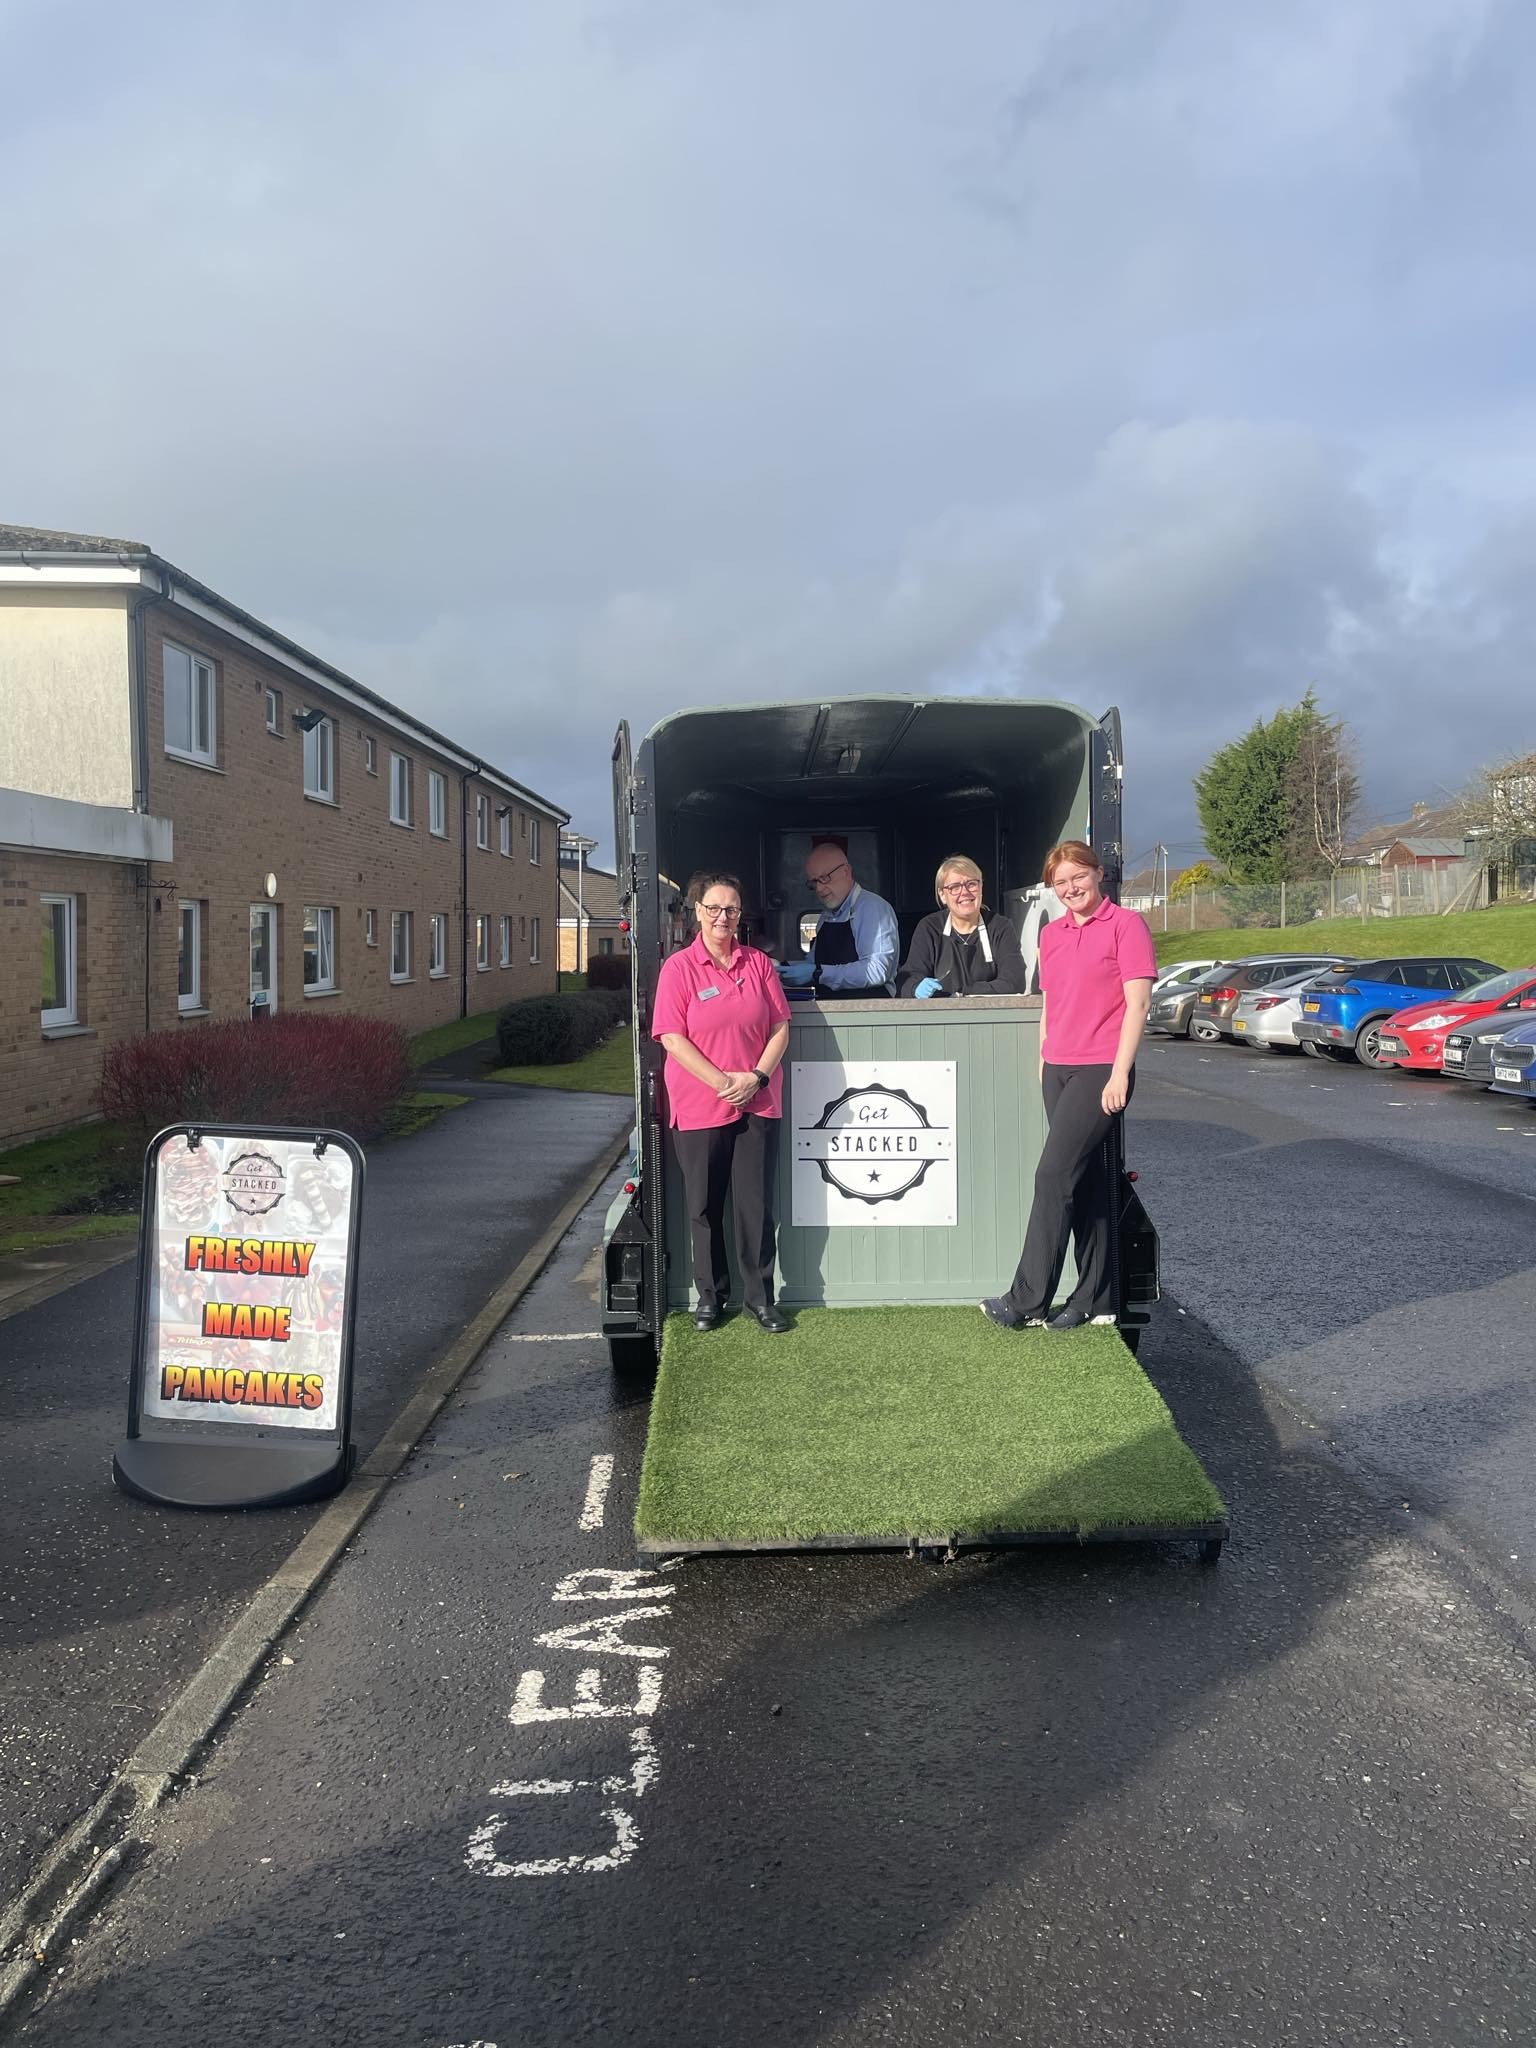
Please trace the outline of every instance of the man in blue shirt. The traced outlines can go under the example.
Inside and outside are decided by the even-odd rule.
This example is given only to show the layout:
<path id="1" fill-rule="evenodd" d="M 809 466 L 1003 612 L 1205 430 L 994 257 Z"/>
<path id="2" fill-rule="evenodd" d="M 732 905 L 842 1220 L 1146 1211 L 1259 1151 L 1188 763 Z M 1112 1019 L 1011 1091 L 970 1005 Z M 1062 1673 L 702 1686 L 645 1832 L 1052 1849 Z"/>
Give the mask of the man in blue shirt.
<path id="1" fill-rule="evenodd" d="M 843 849 L 831 840 L 814 845 L 805 865 L 806 881 L 823 906 L 809 960 L 787 964 L 779 970 L 787 987 L 814 985 L 819 996 L 877 996 L 893 994 L 899 953 L 899 935 L 896 914 L 888 902 L 858 885 Z"/>

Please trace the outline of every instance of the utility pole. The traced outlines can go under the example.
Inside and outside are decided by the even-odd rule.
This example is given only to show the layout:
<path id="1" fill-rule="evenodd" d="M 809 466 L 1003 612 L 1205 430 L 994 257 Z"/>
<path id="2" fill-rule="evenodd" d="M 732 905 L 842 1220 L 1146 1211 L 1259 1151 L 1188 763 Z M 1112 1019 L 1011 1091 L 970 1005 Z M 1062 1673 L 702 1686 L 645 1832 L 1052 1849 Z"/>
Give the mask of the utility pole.
<path id="1" fill-rule="evenodd" d="M 1154 850 L 1154 894 L 1156 889 L 1156 881 L 1158 860 L 1161 859 L 1163 878 L 1162 908 L 1163 912 L 1163 931 L 1167 931 L 1169 927 L 1169 901 L 1168 848 L 1162 842 L 1158 842 Z"/>
<path id="2" fill-rule="evenodd" d="M 588 965 L 588 951 L 587 926 L 584 909 L 584 859 L 586 854 L 596 848 L 598 840 L 567 829 L 561 833 L 561 845 L 565 851 L 575 851 L 577 870 L 577 936 L 575 973 L 585 973 Z"/>

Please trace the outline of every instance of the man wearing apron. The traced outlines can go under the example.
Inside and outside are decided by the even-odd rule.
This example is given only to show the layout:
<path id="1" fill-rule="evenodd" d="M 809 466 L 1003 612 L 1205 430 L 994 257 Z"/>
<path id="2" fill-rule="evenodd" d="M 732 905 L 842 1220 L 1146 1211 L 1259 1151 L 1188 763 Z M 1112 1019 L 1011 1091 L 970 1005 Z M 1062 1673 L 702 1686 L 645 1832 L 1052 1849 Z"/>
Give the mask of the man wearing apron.
<path id="1" fill-rule="evenodd" d="M 787 987 L 813 986 L 818 1000 L 857 997 L 867 998 L 893 995 L 899 945 L 897 918 L 889 903 L 858 885 L 843 849 L 831 840 L 814 845 L 805 865 L 807 883 L 823 906 L 809 960 L 782 965 L 780 975 Z"/>

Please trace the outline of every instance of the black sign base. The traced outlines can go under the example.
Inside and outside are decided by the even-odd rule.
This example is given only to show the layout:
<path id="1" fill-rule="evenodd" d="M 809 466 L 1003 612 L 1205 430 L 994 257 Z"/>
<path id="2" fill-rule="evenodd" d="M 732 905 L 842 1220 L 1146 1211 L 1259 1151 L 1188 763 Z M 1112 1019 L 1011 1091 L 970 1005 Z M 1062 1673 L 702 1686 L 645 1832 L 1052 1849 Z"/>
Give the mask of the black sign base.
<path id="1" fill-rule="evenodd" d="M 356 1446 L 328 1441 L 273 1442 L 271 1438 L 244 1443 L 180 1441 L 138 1436 L 122 1441 L 113 1459 L 113 1479 L 121 1491 L 159 1505 L 207 1509 L 279 1507 L 327 1498 L 341 1489 L 351 1471 Z"/>

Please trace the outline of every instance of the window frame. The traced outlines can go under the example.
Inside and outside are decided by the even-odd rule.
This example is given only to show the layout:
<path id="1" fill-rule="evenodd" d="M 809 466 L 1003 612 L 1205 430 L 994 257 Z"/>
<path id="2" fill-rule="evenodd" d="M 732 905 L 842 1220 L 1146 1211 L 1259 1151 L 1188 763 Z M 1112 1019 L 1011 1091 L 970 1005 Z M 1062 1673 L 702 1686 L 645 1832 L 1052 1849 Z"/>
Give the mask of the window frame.
<path id="1" fill-rule="evenodd" d="M 508 807 L 503 809 L 499 818 L 499 851 L 502 857 L 510 858 L 512 854 L 511 809 Z"/>
<path id="2" fill-rule="evenodd" d="M 529 818 L 528 844 L 529 852 L 528 857 L 530 865 L 540 865 L 540 820 L 535 816 Z"/>
<path id="3" fill-rule="evenodd" d="M 499 916 L 499 966 L 504 969 L 512 967 L 513 921 L 511 914 L 504 913 Z"/>
<path id="4" fill-rule="evenodd" d="M 210 658 L 171 640 L 162 641 L 162 721 L 165 752 L 175 758 L 208 767 L 217 767 L 218 734 L 217 668 Z M 186 712 L 191 740 L 184 746 L 172 740 L 170 730 L 171 688 L 168 659 L 172 654 L 187 661 L 189 691 Z M 196 720 L 193 701 L 200 670 L 206 677 L 206 747 L 196 745 Z"/>
<path id="5" fill-rule="evenodd" d="M 448 837 L 447 777 L 443 771 L 428 769 L 429 798 L 429 835 L 442 838 Z"/>
<path id="6" fill-rule="evenodd" d="M 178 901 L 178 985 L 177 998 L 178 1014 L 201 1012 L 206 1008 L 202 979 L 203 906 L 199 899 L 183 899 Z M 191 971 L 191 989 L 184 993 L 180 987 L 181 978 L 182 942 L 185 935 L 185 919 L 189 912 L 192 918 L 192 941 L 190 949 Z"/>
<path id="7" fill-rule="evenodd" d="M 541 921 L 538 914 L 532 914 L 529 920 L 529 964 L 538 964 L 540 960 Z"/>
<path id="8" fill-rule="evenodd" d="M 490 918 L 488 914 L 476 914 L 475 921 L 476 971 L 487 971 L 490 967 Z"/>
<path id="9" fill-rule="evenodd" d="M 338 990 L 336 955 L 336 907 L 331 905 L 304 905 L 301 914 L 301 968 L 304 996 L 309 997 L 335 994 Z M 310 919 L 314 919 L 316 976 L 312 981 L 308 976 Z"/>
<path id="10" fill-rule="evenodd" d="M 410 756 L 391 749 L 389 757 L 389 818 L 391 823 L 404 829 L 414 829 L 414 789 L 413 762 Z"/>
<path id="11" fill-rule="evenodd" d="M 376 777 L 378 773 L 377 762 L 377 741 L 375 735 L 364 733 L 363 738 L 365 773 Z"/>
<path id="12" fill-rule="evenodd" d="M 66 1002 L 49 1009 L 40 1005 L 40 1027 L 44 1033 L 77 1028 L 79 1021 L 78 952 L 78 895 L 72 892 L 40 892 L 38 900 L 41 908 L 48 909 L 61 905 L 66 909 L 65 928 L 65 974 L 63 985 Z M 56 985 L 58 981 L 58 961 L 56 956 L 54 965 Z"/>
<path id="13" fill-rule="evenodd" d="M 315 725 L 303 731 L 303 794 L 307 800 L 336 804 L 336 721 L 328 714 L 323 714 Z M 312 742 L 317 774 L 316 784 L 312 785 L 310 778 Z M 327 772 L 324 777 L 319 773 L 322 765 Z M 305 706 L 305 712 L 319 707 Z"/>
<path id="14" fill-rule="evenodd" d="M 476 845 L 478 850 L 490 850 L 490 800 L 488 795 L 482 792 L 476 792 Z"/>
<path id="15" fill-rule="evenodd" d="M 406 910 L 390 912 L 390 983 L 399 985 L 413 980 L 413 949 L 412 913 Z M 401 951 L 396 940 L 404 938 L 404 969 L 397 968 L 396 963 Z"/>
<path id="16" fill-rule="evenodd" d="M 448 973 L 448 927 L 449 921 L 447 913 L 431 913 L 429 920 L 429 978 L 445 978 Z"/>
<path id="17" fill-rule="evenodd" d="M 377 909 L 373 908 L 364 908 L 364 942 L 367 947 L 378 947 Z"/>
<path id="18" fill-rule="evenodd" d="M 265 725 L 267 732 L 275 736 L 282 736 L 282 692 L 276 685 L 264 685 L 264 699 Z"/>

